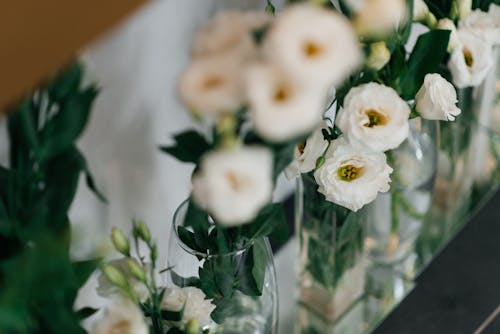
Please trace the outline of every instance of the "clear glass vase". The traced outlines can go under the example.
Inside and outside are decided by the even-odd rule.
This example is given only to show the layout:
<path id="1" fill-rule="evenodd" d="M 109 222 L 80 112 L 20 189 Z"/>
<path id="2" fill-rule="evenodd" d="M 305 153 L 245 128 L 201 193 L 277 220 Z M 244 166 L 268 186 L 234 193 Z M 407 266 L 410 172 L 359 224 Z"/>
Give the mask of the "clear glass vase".
<path id="1" fill-rule="evenodd" d="M 233 334 L 239 333 L 260 334 L 277 334 L 278 320 L 278 301 L 276 275 L 270 244 L 267 238 L 259 238 L 231 252 L 206 254 L 192 249 L 182 241 L 179 232 L 179 227 L 192 231 L 186 218 L 188 206 L 188 201 L 184 201 L 175 212 L 169 243 L 167 261 L 167 287 L 183 287 L 194 286 L 200 288 L 216 307 L 215 311 L 211 314 L 213 321 L 211 332 Z M 258 275 L 263 281 L 260 294 L 253 294 L 255 287 L 254 275 Z M 219 313 L 217 317 L 213 316 L 215 312 Z"/>
<path id="2" fill-rule="evenodd" d="M 376 200 L 365 207 L 366 231 L 365 247 L 370 259 L 374 262 L 382 264 L 389 264 L 397 262 L 403 259 L 415 250 L 415 243 L 421 232 L 425 219 L 431 208 L 431 199 L 435 177 L 437 160 L 436 133 L 436 122 L 431 122 L 420 119 L 410 120 L 410 130 L 408 138 L 397 149 L 387 152 L 389 164 L 393 167 L 394 171 L 391 176 L 391 191 L 384 194 L 379 194 Z"/>
<path id="3" fill-rule="evenodd" d="M 358 300 L 362 296 L 364 287 L 365 261 L 363 254 L 363 224 L 360 212 L 354 213 L 344 208 L 327 201 L 317 190 L 317 185 L 312 174 L 303 174 L 297 183 L 296 202 L 296 228 L 299 247 L 299 270 L 300 300 L 303 304 L 317 313 L 330 322 L 337 322 Z"/>

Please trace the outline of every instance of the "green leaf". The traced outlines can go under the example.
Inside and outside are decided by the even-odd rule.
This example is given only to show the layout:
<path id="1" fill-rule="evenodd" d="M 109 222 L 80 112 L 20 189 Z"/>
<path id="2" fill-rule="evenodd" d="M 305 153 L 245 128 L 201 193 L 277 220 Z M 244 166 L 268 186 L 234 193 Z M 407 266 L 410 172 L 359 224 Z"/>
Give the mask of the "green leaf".
<path id="1" fill-rule="evenodd" d="M 205 252 L 205 250 L 198 247 L 197 243 L 196 242 L 195 234 L 183 226 L 178 226 L 177 231 L 179 237 L 182 242 L 188 247 L 196 251 L 201 252 Z"/>
<path id="2" fill-rule="evenodd" d="M 193 130 L 189 130 L 182 133 L 178 134 L 174 136 L 175 144 L 172 146 L 161 146 L 160 149 L 164 152 L 169 154 L 181 161 L 185 162 L 189 162 L 197 164 L 204 153 L 209 150 L 211 146 L 205 138 L 199 133 Z"/>
<path id="3" fill-rule="evenodd" d="M 181 321 L 184 313 L 185 304 L 180 311 L 161 310 L 161 316 L 163 320 L 170 321 Z"/>
<path id="4" fill-rule="evenodd" d="M 50 96 L 54 101 L 59 101 L 64 99 L 70 95 L 74 94 L 78 90 L 81 80 L 83 72 L 83 67 L 80 63 L 75 63 L 66 69 L 62 72 L 55 78 L 52 81 L 49 85 L 48 90 Z"/>
<path id="5" fill-rule="evenodd" d="M 170 277 L 172 281 L 176 286 L 181 287 L 191 286 L 192 287 L 200 287 L 200 279 L 197 277 L 183 277 L 178 274 L 172 269 L 168 272 L 170 272 Z"/>
<path id="6" fill-rule="evenodd" d="M 292 161 L 294 157 L 295 145 L 296 140 L 291 143 L 283 145 L 277 145 L 272 147 L 274 154 L 274 160 L 273 177 L 274 181 L 279 175 Z"/>
<path id="7" fill-rule="evenodd" d="M 97 309 L 89 307 L 85 307 L 76 311 L 76 316 L 81 320 L 83 320 L 91 316 L 96 313 L 100 309 Z"/>
<path id="8" fill-rule="evenodd" d="M 429 73 L 434 73 L 438 71 L 440 64 L 447 53 L 447 48 L 450 32 L 449 30 L 432 30 L 419 37 L 408 61 L 408 69 L 400 79 L 401 95 L 405 100 L 413 99 L 416 93 L 422 84 L 424 80 L 425 75 Z M 432 53 L 428 51 L 432 49 Z"/>
<path id="9" fill-rule="evenodd" d="M 60 109 L 55 116 L 50 119 L 42 132 L 42 142 L 40 150 L 40 155 L 43 161 L 49 159 L 63 152 L 71 147 L 84 130 L 90 114 L 92 104 L 98 92 L 95 87 L 90 87 L 82 91 L 68 97 L 68 100 L 60 104 Z"/>
<path id="10" fill-rule="evenodd" d="M 209 242 L 208 232 L 211 225 L 209 221 L 209 217 L 207 212 L 197 205 L 192 198 L 190 198 L 188 206 L 184 220 L 184 225 L 192 227 L 194 233 L 195 243 L 198 249 L 202 249 L 204 253 L 209 247 L 210 240 Z"/>
<path id="11" fill-rule="evenodd" d="M 282 241 L 287 239 L 289 234 L 285 213 L 282 204 L 278 203 L 271 203 L 262 209 L 252 223 L 243 226 L 241 230 L 241 234 L 249 239 L 257 239 L 265 236 L 269 236 L 278 241 Z"/>
<path id="12" fill-rule="evenodd" d="M 264 238 L 260 238 L 254 242 L 253 249 L 253 258 L 254 264 L 252 270 L 252 274 L 260 294 L 261 296 L 262 292 L 265 278 L 266 267 L 268 258 L 267 257 L 267 249 Z"/>

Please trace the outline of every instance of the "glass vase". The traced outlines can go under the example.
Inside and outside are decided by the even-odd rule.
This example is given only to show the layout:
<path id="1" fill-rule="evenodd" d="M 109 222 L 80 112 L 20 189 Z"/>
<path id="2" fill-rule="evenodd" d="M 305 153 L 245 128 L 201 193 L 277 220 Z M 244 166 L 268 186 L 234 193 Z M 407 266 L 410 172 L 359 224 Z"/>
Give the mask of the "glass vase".
<path id="1" fill-rule="evenodd" d="M 385 265 L 398 262 L 414 251 L 416 241 L 419 236 L 426 217 L 431 208 L 431 199 L 436 170 L 437 158 L 436 137 L 436 122 L 431 122 L 420 119 L 412 119 L 410 123 L 409 137 L 397 149 L 387 152 L 389 165 L 393 167 L 394 171 L 391 175 L 391 188 L 390 192 L 378 195 L 377 199 L 365 207 L 366 231 L 365 247 L 370 259 L 374 262 Z"/>
<path id="2" fill-rule="evenodd" d="M 210 332 L 233 334 L 239 333 L 264 334 L 277 334 L 278 320 L 278 301 L 276 275 L 270 244 L 267 238 L 261 238 L 251 241 L 235 250 L 228 252 L 218 252 L 202 253 L 191 248 L 184 242 L 179 234 L 180 228 L 184 230 L 193 231 L 186 217 L 188 206 L 188 200 L 180 205 L 175 214 L 169 242 L 167 261 L 167 287 L 175 287 L 182 288 L 193 286 L 200 288 L 216 307 L 211 316 L 213 321 Z M 254 294 L 256 280 L 254 275 L 260 276 L 263 281 L 260 293 Z M 216 226 L 212 226 L 209 232 L 213 233 Z"/>
<path id="3" fill-rule="evenodd" d="M 303 304 L 317 313 L 329 322 L 337 322 L 358 300 L 363 295 L 365 268 L 365 260 L 363 254 L 363 223 L 361 219 L 362 214 L 351 212 L 344 208 L 327 201 L 317 190 L 318 187 L 311 173 L 303 175 L 297 182 L 296 203 L 296 228 L 299 247 L 299 272 L 300 300 Z"/>

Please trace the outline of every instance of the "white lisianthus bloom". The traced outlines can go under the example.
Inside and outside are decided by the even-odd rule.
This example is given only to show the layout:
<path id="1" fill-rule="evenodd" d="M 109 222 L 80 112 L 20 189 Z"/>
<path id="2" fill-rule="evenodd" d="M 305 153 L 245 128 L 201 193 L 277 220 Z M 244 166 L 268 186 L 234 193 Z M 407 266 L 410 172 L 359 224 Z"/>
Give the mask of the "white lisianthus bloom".
<path id="1" fill-rule="evenodd" d="M 127 301 L 123 301 L 119 303 L 118 302 L 106 308 L 103 318 L 96 322 L 89 334 L 149 334 L 149 329 L 145 321 L 141 310 L 136 306 Z"/>
<path id="2" fill-rule="evenodd" d="M 235 112 L 242 104 L 241 75 L 240 77 L 239 66 L 231 57 L 210 57 L 206 58 L 200 58 L 192 61 L 180 78 L 178 85 L 178 89 L 180 97 L 187 107 L 195 114 L 213 118 L 223 113 L 231 112 Z"/>
<path id="3" fill-rule="evenodd" d="M 457 0 L 458 14 L 459 19 L 463 19 L 471 13 L 472 1 L 473 0 Z"/>
<path id="4" fill-rule="evenodd" d="M 265 54 L 270 61 L 274 61 L 276 65 L 282 67 L 283 71 L 309 86 L 321 87 L 326 89 L 329 85 L 336 85 L 340 83 L 355 69 L 361 64 L 362 52 L 355 33 L 348 20 L 341 15 L 333 11 L 309 4 L 299 4 L 288 7 L 276 17 L 275 21 L 266 35 L 263 47 Z"/>
<path id="5" fill-rule="evenodd" d="M 409 127 L 408 118 L 410 113 L 410 109 L 407 103 L 398 95 L 394 89 L 374 82 L 352 88 L 346 96 L 344 100 L 344 105 L 342 110 L 340 110 L 336 119 L 336 123 L 353 147 L 359 149 L 377 152 L 381 152 L 398 147 L 407 137 L 409 132 Z"/>
<path id="6" fill-rule="evenodd" d="M 108 264 L 118 269 L 125 277 L 129 285 L 132 289 L 139 300 L 143 301 L 147 298 L 148 294 L 148 290 L 144 283 L 139 281 L 133 277 L 133 275 L 127 261 L 133 261 L 138 264 L 136 260 L 127 258 L 122 258 L 109 261 Z M 109 281 L 105 274 L 101 272 L 98 278 L 98 285 L 96 289 L 99 296 L 106 298 L 115 297 L 119 297 L 121 294 L 121 290 Z"/>
<path id="7" fill-rule="evenodd" d="M 210 315 L 216 306 L 212 304 L 210 299 L 205 299 L 206 296 L 201 289 L 194 287 L 186 287 L 182 288 L 167 288 L 164 295 L 161 303 L 161 307 L 163 310 L 174 311 L 179 311 L 184 307 L 183 317 L 182 318 L 181 323 L 185 325 L 191 320 L 195 320 L 203 329 L 214 324 L 210 316 Z"/>
<path id="8" fill-rule="evenodd" d="M 271 15 L 261 12 L 222 11 L 218 13 L 214 18 L 201 27 L 201 28 L 195 36 L 191 52 L 194 57 L 198 57 L 211 56 L 223 54 L 243 61 L 255 57 L 258 53 L 258 48 L 252 35 L 253 31 L 263 27 L 271 22 Z"/>
<path id="9" fill-rule="evenodd" d="M 450 34 L 448 46 L 447 51 L 450 53 L 461 44 L 458 36 L 456 27 L 452 20 L 451 20 L 447 18 L 441 18 L 437 23 L 437 29 L 444 30 L 450 30 Z"/>
<path id="10" fill-rule="evenodd" d="M 365 0 L 354 13 L 354 24 L 358 33 L 362 36 L 372 36 L 376 37 L 383 36 L 394 33 L 398 28 L 408 20 L 408 10 L 406 0 Z"/>
<path id="11" fill-rule="evenodd" d="M 326 94 L 323 90 L 304 88 L 286 76 L 274 66 L 269 64 L 254 64 L 245 72 L 245 88 L 251 116 L 255 129 L 259 135 L 268 140 L 276 142 L 282 142 L 306 134 L 320 124 L 322 120 L 324 98 Z"/>
<path id="12" fill-rule="evenodd" d="M 314 172 L 315 179 L 319 186 L 318 191 L 324 195 L 326 199 L 354 211 L 356 211 L 374 200 L 379 192 L 387 192 L 390 188 L 390 175 L 393 170 L 387 163 L 385 154 L 380 152 L 378 153 L 369 153 L 354 149 L 343 136 L 333 141 L 324 164 Z"/>
<path id="13" fill-rule="evenodd" d="M 494 64 L 493 53 L 491 45 L 467 30 L 458 29 L 458 35 L 460 42 L 460 46 L 455 49 L 448 62 L 448 67 L 452 75 L 453 81 L 458 88 L 462 88 L 470 86 L 477 86 L 482 83 L 488 73 Z"/>
<path id="14" fill-rule="evenodd" d="M 254 146 L 244 146 L 226 150 L 222 149 L 210 152 L 203 156 L 199 168 L 193 177 L 193 196 L 196 202 L 210 213 L 217 223 L 227 226 L 235 226 L 251 222 L 256 216 L 262 207 L 271 199 L 272 191 L 273 155 L 267 148 Z"/>
<path id="15" fill-rule="evenodd" d="M 285 171 L 285 175 L 289 180 L 303 173 L 307 173 L 311 171 L 315 168 L 317 159 L 323 154 L 328 145 L 328 141 L 324 139 L 322 131 L 323 127 L 321 127 L 312 133 L 312 135 L 303 143 L 298 145 L 295 150 L 295 158 Z"/>
<path id="16" fill-rule="evenodd" d="M 455 105 L 458 101 L 455 89 L 451 83 L 450 83 L 440 75 L 435 73 L 425 75 L 424 82 L 415 97 L 416 109 L 423 118 L 431 120 L 436 120 L 453 121 L 462 111 Z"/>
<path id="17" fill-rule="evenodd" d="M 484 12 L 478 9 L 472 11 L 469 15 L 459 22 L 459 29 L 467 30 L 473 33 L 478 38 L 483 39 L 489 43 L 494 45 L 500 43 L 500 6 L 493 4 L 490 5 L 489 12 Z"/>

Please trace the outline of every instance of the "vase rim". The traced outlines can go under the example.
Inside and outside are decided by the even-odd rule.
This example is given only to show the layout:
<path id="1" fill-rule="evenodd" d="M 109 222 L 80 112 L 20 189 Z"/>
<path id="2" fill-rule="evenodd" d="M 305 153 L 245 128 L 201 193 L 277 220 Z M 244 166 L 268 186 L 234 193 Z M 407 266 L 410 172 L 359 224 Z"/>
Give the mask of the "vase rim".
<path id="1" fill-rule="evenodd" d="M 183 225 L 184 221 L 180 221 L 180 216 L 182 212 L 186 207 L 189 203 L 190 197 L 182 201 L 175 211 L 173 218 L 172 228 L 174 237 L 179 246 L 187 252 L 198 257 L 202 257 L 204 259 L 211 259 L 220 257 L 240 255 L 246 252 L 254 244 L 254 239 L 250 240 L 242 247 L 232 251 L 220 254 L 209 254 L 198 251 L 193 249 L 184 243 L 179 236 L 177 226 Z M 216 223 L 213 223 L 214 228 Z"/>

